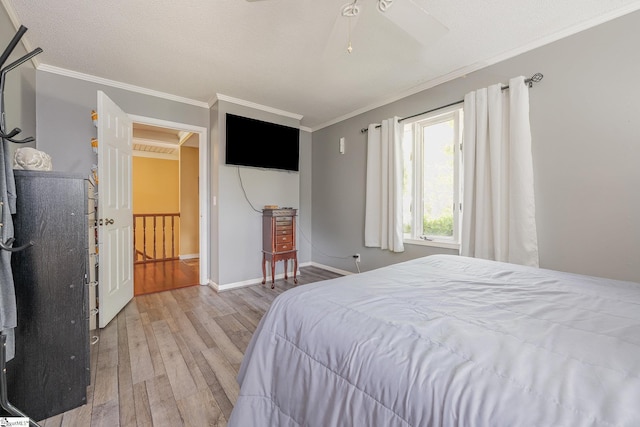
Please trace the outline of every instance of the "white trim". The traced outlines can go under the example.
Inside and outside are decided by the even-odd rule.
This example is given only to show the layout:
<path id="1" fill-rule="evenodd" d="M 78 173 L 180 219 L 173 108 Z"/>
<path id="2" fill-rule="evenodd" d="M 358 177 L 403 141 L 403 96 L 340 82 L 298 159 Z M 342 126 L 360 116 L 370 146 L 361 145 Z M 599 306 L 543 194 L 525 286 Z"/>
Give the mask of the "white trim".
<path id="1" fill-rule="evenodd" d="M 179 161 L 179 155 L 177 152 L 172 154 L 168 153 L 161 153 L 145 151 L 137 150 L 133 149 L 132 152 L 132 156 L 136 157 L 151 158 L 166 160 L 175 161 Z"/>
<path id="2" fill-rule="evenodd" d="M 138 86 L 112 80 L 70 70 L 46 64 L 41 64 L 36 67 L 37 70 L 51 73 L 104 85 L 129 91 L 182 103 L 209 109 L 209 105 L 205 102 L 191 99 L 154 90 Z"/>
<path id="3" fill-rule="evenodd" d="M 313 127 L 312 131 L 316 131 L 375 109 L 447 82 L 463 77 L 473 72 L 477 71 L 535 49 L 586 30 L 614 19 L 628 14 L 640 9 L 640 1 L 636 1 L 626 6 L 595 17 L 563 30 L 539 39 L 527 44 L 495 56 L 489 59 L 474 63 L 437 78 L 428 81 L 405 91 L 399 94 L 382 101 L 371 104 L 319 125 Z M 535 72 L 539 70 L 531 70 Z"/>
<path id="4" fill-rule="evenodd" d="M 199 253 L 194 253 L 196 254 L 189 254 L 179 255 L 179 259 L 181 260 L 194 259 L 198 259 L 199 257 Z"/>
<path id="5" fill-rule="evenodd" d="M 199 264 L 200 270 L 200 283 L 206 284 L 210 282 L 210 262 L 209 258 L 210 248 L 210 209 L 211 191 L 209 155 L 209 140 L 207 128 L 159 119 L 129 114 L 129 116 L 134 122 L 192 132 L 199 134 L 199 183 L 200 231 L 200 246 L 199 250 L 201 261 Z"/>
<path id="6" fill-rule="evenodd" d="M 460 243 L 448 242 L 434 240 L 430 241 L 414 239 L 406 238 L 402 241 L 406 244 L 422 246 L 426 246 L 443 248 L 447 249 L 460 250 Z"/>
<path id="7" fill-rule="evenodd" d="M 218 292 L 239 288 L 260 284 L 262 284 L 262 277 L 257 279 L 252 279 L 221 285 L 214 282 L 210 282 L 212 287 Z M 284 273 L 275 274 L 275 280 L 284 279 Z M 270 288 L 270 275 L 267 281 L 266 281 L 264 286 Z M 300 270 L 298 271 L 296 276 L 301 276 Z M 288 275 L 289 279 L 292 279 L 291 275 Z"/>
<path id="8" fill-rule="evenodd" d="M 302 115 L 282 110 L 248 101 L 228 96 L 223 94 L 217 93 L 210 103 L 209 108 L 213 106 L 217 100 L 228 102 L 271 113 L 283 116 L 292 118 L 300 121 L 303 117 Z"/>
<path id="9" fill-rule="evenodd" d="M 309 263 L 315 267 L 317 267 L 323 269 L 339 274 L 345 275 L 351 275 L 356 273 L 344 270 L 343 270 L 329 266 L 314 262 Z"/>
<path id="10" fill-rule="evenodd" d="M 313 131 L 313 129 L 309 127 L 304 126 L 300 126 L 300 130 L 303 131 L 310 133 L 314 132 Z"/>

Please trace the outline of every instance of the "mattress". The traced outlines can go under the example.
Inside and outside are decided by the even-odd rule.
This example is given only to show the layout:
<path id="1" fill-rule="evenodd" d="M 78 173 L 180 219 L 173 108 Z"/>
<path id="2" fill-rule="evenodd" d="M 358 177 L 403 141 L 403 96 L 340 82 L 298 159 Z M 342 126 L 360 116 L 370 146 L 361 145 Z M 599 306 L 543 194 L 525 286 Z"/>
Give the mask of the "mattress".
<path id="1" fill-rule="evenodd" d="M 359 274 L 293 288 L 277 297 L 260 323 L 245 354 L 238 377 L 240 393 L 228 424 L 232 426 L 640 426 L 640 284 L 591 277 L 457 256 L 435 255 Z"/>

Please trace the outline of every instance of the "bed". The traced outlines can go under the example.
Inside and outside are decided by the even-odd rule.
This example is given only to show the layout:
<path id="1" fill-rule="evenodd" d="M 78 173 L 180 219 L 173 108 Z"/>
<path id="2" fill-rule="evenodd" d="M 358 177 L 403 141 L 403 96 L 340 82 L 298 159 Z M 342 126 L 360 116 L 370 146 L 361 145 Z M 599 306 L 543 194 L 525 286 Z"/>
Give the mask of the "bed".
<path id="1" fill-rule="evenodd" d="M 233 426 L 616 426 L 640 426 L 640 284 L 598 278 L 456 256 L 435 255 L 359 274 L 293 288 L 277 297 L 259 325 L 247 349 L 238 376 L 240 392 L 228 425 Z"/>

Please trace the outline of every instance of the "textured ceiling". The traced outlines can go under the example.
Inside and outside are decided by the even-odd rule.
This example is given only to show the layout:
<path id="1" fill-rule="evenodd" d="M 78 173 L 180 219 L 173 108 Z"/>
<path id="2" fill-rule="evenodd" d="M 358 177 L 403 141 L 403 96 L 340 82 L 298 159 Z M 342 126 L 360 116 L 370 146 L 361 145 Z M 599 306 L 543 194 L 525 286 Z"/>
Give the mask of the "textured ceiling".
<path id="1" fill-rule="evenodd" d="M 352 54 L 346 52 L 350 22 L 339 13 L 348 0 L 169 0 L 139 1 L 123 0 L 101 1 L 73 0 L 2 0 L 19 22 L 29 28 L 25 37 L 32 47 L 41 46 L 45 51 L 36 58 L 40 63 L 208 103 L 220 94 L 302 115 L 303 126 L 315 128 L 357 111 L 379 105 L 402 94 L 425 88 L 582 29 L 640 8 L 639 0 L 395 0 L 387 17 L 376 11 L 376 0 L 357 0 L 362 13 L 351 24 Z"/>

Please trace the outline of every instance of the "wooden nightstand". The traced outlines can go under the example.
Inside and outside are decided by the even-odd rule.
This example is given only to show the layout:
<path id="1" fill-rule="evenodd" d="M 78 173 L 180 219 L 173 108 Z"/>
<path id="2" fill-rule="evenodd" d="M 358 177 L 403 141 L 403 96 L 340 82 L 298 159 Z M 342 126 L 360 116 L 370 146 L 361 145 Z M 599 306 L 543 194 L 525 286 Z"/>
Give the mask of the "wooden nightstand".
<path id="1" fill-rule="evenodd" d="M 277 261 L 284 261 L 284 279 L 288 279 L 287 273 L 288 267 L 288 260 L 293 260 L 293 271 L 294 283 L 297 284 L 297 267 L 298 269 L 296 242 L 296 209 L 283 208 L 281 209 L 263 209 L 263 259 L 262 263 L 263 277 L 262 285 L 266 283 L 266 262 L 270 261 L 272 283 L 271 288 L 274 289 L 275 277 L 275 266 Z"/>

